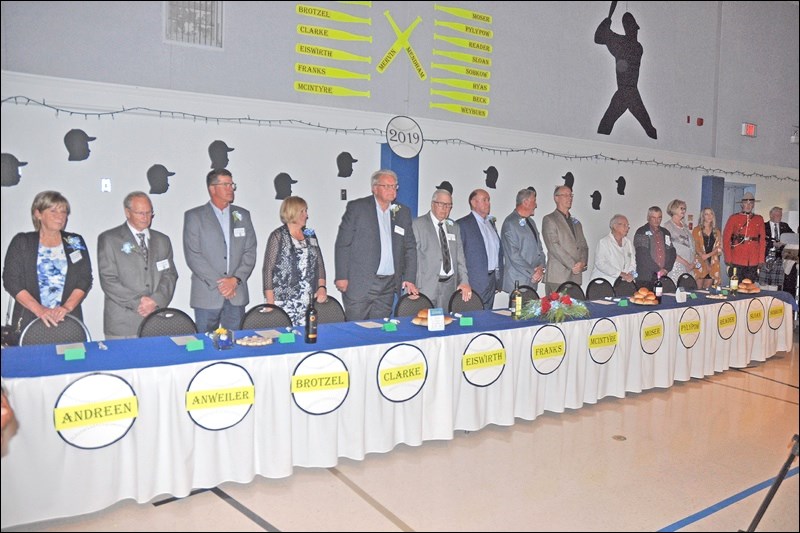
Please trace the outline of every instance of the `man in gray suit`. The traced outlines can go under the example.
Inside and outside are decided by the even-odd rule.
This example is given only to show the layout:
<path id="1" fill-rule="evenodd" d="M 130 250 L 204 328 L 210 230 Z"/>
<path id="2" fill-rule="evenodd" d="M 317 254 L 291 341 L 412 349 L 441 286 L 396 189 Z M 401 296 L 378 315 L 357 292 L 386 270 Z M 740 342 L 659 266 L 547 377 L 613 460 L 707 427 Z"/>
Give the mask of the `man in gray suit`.
<path id="1" fill-rule="evenodd" d="M 543 218 L 543 236 L 548 252 L 546 283 L 546 289 L 548 294 L 556 290 L 564 281 L 571 281 L 581 285 L 583 271 L 587 269 L 588 257 L 588 245 L 583 232 L 581 223 L 574 217 L 570 213 L 574 195 L 572 190 L 565 186 L 559 186 L 554 189 L 555 210 Z"/>
<path id="2" fill-rule="evenodd" d="M 457 288 L 462 291 L 461 296 L 464 301 L 470 300 L 472 291 L 468 282 L 468 275 L 459 226 L 448 217 L 452 208 L 452 196 L 447 190 L 438 189 L 433 193 L 430 212 L 413 220 L 412 224 L 417 250 L 417 266 L 416 285 L 421 292 L 430 298 L 434 305 L 447 311 L 450 298 Z"/>
<path id="3" fill-rule="evenodd" d="M 170 239 L 167 235 L 150 228 L 154 214 L 151 200 L 145 192 L 135 191 L 125 197 L 123 204 L 127 222 L 101 233 L 98 238 L 98 263 L 100 281 L 104 296 L 104 334 L 106 339 L 136 337 L 143 318 L 159 308 L 168 306 L 173 296 L 178 276 L 173 259 L 173 251 Z"/>
<path id="4" fill-rule="evenodd" d="M 537 194 L 533 186 L 519 191 L 516 196 L 516 207 L 504 220 L 501 231 L 501 238 L 504 260 L 503 291 L 512 292 L 516 281 L 521 285 L 528 285 L 537 290 L 538 283 L 543 279 L 545 268 L 545 254 L 543 250 L 542 240 L 535 223 L 531 218 L 537 206 L 536 199 Z"/>
<path id="5" fill-rule="evenodd" d="M 184 253 L 188 266 L 192 272 L 190 304 L 195 312 L 197 329 L 202 332 L 212 331 L 219 326 L 229 329 L 239 329 L 249 297 L 247 281 L 256 263 L 257 241 L 249 211 L 232 204 L 236 187 L 231 174 L 227 169 L 215 169 L 207 174 L 206 183 L 210 198 L 209 202 L 186 212 L 184 217 L 183 240 Z"/>
<path id="6" fill-rule="evenodd" d="M 415 285 L 417 253 L 410 212 L 407 207 L 394 203 L 398 186 L 397 176 L 393 171 L 384 169 L 374 172 L 371 178 L 372 195 L 348 202 L 340 224 L 335 246 L 335 286 L 342 293 L 347 320 L 362 320 L 372 318 L 384 318 L 390 316 L 395 295 L 404 289 L 411 294 L 419 293 Z"/>

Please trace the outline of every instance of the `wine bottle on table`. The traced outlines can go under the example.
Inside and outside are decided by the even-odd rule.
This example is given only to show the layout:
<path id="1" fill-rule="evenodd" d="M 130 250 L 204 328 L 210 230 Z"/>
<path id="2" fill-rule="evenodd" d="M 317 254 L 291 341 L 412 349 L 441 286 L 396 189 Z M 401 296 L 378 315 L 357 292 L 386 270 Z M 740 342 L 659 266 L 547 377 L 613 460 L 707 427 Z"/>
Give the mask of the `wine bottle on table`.
<path id="1" fill-rule="evenodd" d="M 509 304 L 509 308 L 511 315 L 514 320 L 518 320 L 521 318 L 522 306 L 522 294 L 519 288 L 519 281 L 516 279 L 514 288 L 510 295 Z"/>
<path id="2" fill-rule="evenodd" d="M 739 280 L 738 281 L 737 268 L 733 267 L 732 275 L 730 278 L 730 289 L 733 294 L 736 294 L 738 290 Z"/>
<path id="3" fill-rule="evenodd" d="M 662 299 L 663 291 L 663 284 L 661 280 L 661 275 L 658 271 L 656 280 L 654 284 L 654 292 L 656 297 L 656 301 L 660 304 Z"/>
<path id="4" fill-rule="evenodd" d="M 306 313 L 305 338 L 305 343 L 317 343 L 318 312 L 315 307 L 315 299 L 313 293 L 310 298 Z"/>

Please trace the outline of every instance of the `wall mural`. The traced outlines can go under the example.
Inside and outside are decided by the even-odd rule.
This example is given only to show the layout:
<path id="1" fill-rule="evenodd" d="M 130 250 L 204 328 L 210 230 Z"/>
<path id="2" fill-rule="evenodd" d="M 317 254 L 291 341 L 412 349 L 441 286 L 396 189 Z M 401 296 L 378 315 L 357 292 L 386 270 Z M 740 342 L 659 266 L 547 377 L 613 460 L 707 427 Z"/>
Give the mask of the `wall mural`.
<path id="1" fill-rule="evenodd" d="M 574 181 L 574 177 L 572 173 L 573 172 L 568 171 L 562 178 L 564 181 L 564 186 L 568 187 L 571 191 L 573 189 Z"/>
<path id="2" fill-rule="evenodd" d="M 453 192 L 453 188 L 452 184 L 448 181 L 445 180 L 435 187 L 436 190 L 440 189 L 448 191 L 451 195 L 452 197 Z"/>
<path id="3" fill-rule="evenodd" d="M 90 137 L 82 129 L 73 129 L 68 131 L 64 138 L 64 143 L 68 151 L 68 161 L 82 161 L 88 159 L 90 152 L 88 142 L 96 140 L 96 137 Z"/>
<path id="4" fill-rule="evenodd" d="M 602 200 L 602 196 L 600 192 L 596 189 L 590 196 L 592 199 L 592 209 L 596 210 L 600 210 L 600 205 Z"/>
<path id="5" fill-rule="evenodd" d="M 349 152 L 342 152 L 337 156 L 336 160 L 338 171 L 338 177 L 349 177 L 352 175 L 353 171 L 352 163 L 359 161 L 352 156 Z"/>
<path id="6" fill-rule="evenodd" d="M 12 154 L 3 153 L 0 157 L 0 170 L 1 186 L 14 186 L 18 184 L 21 178 L 19 171 L 19 167 L 27 165 L 27 162 L 20 161 Z"/>
<path id="7" fill-rule="evenodd" d="M 498 171 L 495 166 L 489 166 L 486 170 L 482 171 L 486 174 L 485 182 L 487 187 L 492 189 L 496 189 L 496 184 L 499 176 Z"/>
<path id="8" fill-rule="evenodd" d="M 297 183 L 297 180 L 293 180 L 289 174 L 281 171 L 274 179 L 274 185 L 276 193 L 275 199 L 282 200 L 292 195 L 292 191 L 291 184 Z"/>
<path id="9" fill-rule="evenodd" d="M 622 22 L 625 34 L 621 35 L 611 31 L 612 18 L 617 2 L 612 0 L 608 17 L 602 21 L 596 30 L 594 38 L 595 43 L 605 45 L 614 57 L 617 83 L 617 88 L 598 127 L 597 133 L 606 135 L 610 135 L 616 121 L 628 109 L 638 121 L 650 138 L 657 139 L 657 131 L 653 126 L 638 89 L 639 70 L 643 53 L 643 47 L 638 41 L 638 32 L 640 28 L 631 12 L 626 12 L 622 17 Z"/>
<path id="10" fill-rule="evenodd" d="M 174 175 L 176 173 L 168 171 L 164 165 L 159 164 L 155 164 L 149 168 L 147 172 L 147 177 L 150 187 L 149 194 L 162 194 L 168 191 L 169 185 L 168 177 Z"/>
<path id="11" fill-rule="evenodd" d="M 228 153 L 235 150 L 233 148 L 229 148 L 225 142 L 221 140 L 215 140 L 208 146 L 208 151 L 211 161 L 210 168 L 215 170 L 227 168 L 229 162 Z"/>
<path id="12" fill-rule="evenodd" d="M 617 192 L 620 196 L 625 194 L 626 181 L 624 177 L 623 176 L 619 176 L 615 182 L 617 183 Z"/>

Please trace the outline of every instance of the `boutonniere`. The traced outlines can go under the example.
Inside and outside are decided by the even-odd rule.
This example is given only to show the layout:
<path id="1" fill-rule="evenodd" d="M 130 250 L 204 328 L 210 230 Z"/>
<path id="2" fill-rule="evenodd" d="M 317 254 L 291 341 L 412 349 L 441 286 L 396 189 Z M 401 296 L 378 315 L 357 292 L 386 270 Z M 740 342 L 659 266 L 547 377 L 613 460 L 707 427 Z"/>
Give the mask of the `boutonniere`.
<path id="1" fill-rule="evenodd" d="M 399 210 L 400 210 L 401 206 L 397 204 L 392 203 L 389 208 L 391 212 L 392 217 L 394 217 Z"/>
<path id="2" fill-rule="evenodd" d="M 234 210 L 232 213 L 232 218 L 233 216 L 234 221 L 239 222 L 242 220 L 242 216 L 240 212 L 238 210 Z"/>
<path id="3" fill-rule="evenodd" d="M 577 225 L 579 222 L 579 221 L 575 216 L 571 217 L 571 221 L 573 225 Z"/>
<path id="4" fill-rule="evenodd" d="M 304 228 L 303 231 L 303 235 L 307 237 L 315 237 L 315 232 L 313 229 L 309 228 Z"/>
<path id="5" fill-rule="evenodd" d="M 520 218 L 519 223 L 520 227 L 525 227 L 526 223 L 526 219 L 524 218 Z"/>
<path id="6" fill-rule="evenodd" d="M 65 237 L 64 240 L 67 245 L 74 250 L 85 250 L 85 247 L 81 243 L 80 239 L 76 236 Z"/>
<path id="7" fill-rule="evenodd" d="M 648 229 L 645 233 L 645 235 L 649 237 L 653 235 L 651 231 L 649 230 Z"/>
<path id="8" fill-rule="evenodd" d="M 494 224 L 496 220 L 496 218 L 495 216 L 490 214 L 490 215 L 487 216 L 487 220 L 491 223 Z"/>
<path id="9" fill-rule="evenodd" d="M 126 254 L 130 254 L 135 248 L 133 244 L 129 242 L 125 242 L 122 246 L 121 251 Z"/>
<path id="10" fill-rule="evenodd" d="M 448 218 L 445 221 L 448 226 L 452 226 L 454 225 L 454 221 L 452 219 Z"/>

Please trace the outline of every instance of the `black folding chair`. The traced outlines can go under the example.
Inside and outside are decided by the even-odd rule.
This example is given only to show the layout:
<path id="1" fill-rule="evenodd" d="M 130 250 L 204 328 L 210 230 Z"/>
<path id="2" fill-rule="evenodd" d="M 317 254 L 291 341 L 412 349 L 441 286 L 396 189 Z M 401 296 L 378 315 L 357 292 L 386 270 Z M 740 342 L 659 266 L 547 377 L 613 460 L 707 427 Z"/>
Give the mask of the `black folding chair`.
<path id="1" fill-rule="evenodd" d="M 461 289 L 457 289 L 450 297 L 448 305 L 448 312 L 456 312 L 461 313 L 471 311 L 482 310 L 484 309 L 483 304 L 478 294 L 474 292 L 471 293 L 471 297 L 465 302 L 462 297 L 462 293 Z"/>
<path id="2" fill-rule="evenodd" d="M 607 279 L 599 277 L 590 281 L 587 287 L 586 294 L 586 298 L 589 300 L 593 300 L 602 299 L 606 297 L 614 297 L 616 294 L 613 286 Z"/>
<path id="3" fill-rule="evenodd" d="M 395 309 L 394 316 L 398 317 L 403 316 L 416 316 L 419 311 L 423 309 L 429 309 L 433 307 L 433 303 L 427 296 L 422 293 L 418 293 L 417 297 L 410 294 L 404 295 L 399 299 Z"/>
<path id="4" fill-rule="evenodd" d="M 677 288 L 675 284 L 670 277 L 666 276 L 662 276 L 661 279 L 664 294 L 665 293 L 675 293 Z"/>
<path id="5" fill-rule="evenodd" d="M 318 312 L 318 323 L 334 323 L 347 321 L 346 320 L 344 309 L 337 299 L 331 296 L 327 296 L 327 300 L 322 303 L 315 303 L 315 307 Z"/>
<path id="6" fill-rule="evenodd" d="M 621 278 L 617 278 L 613 286 L 614 292 L 616 297 L 627 297 L 631 296 L 635 294 L 637 290 L 637 286 L 634 282 L 630 282 L 626 281 Z"/>
<path id="7" fill-rule="evenodd" d="M 138 331 L 138 337 L 170 336 L 175 335 L 191 335 L 197 333 L 196 325 L 192 318 L 185 312 L 176 308 L 167 307 L 155 310 L 145 318 L 140 325 Z"/>
<path id="8" fill-rule="evenodd" d="M 586 297 L 580 285 L 574 282 L 569 281 L 564 282 L 558 287 L 556 292 L 560 293 L 565 293 L 573 299 L 582 300 L 586 300 Z"/>
<path id="9" fill-rule="evenodd" d="M 248 310 L 245 314 L 239 329 L 244 330 L 252 330 L 273 328 L 290 327 L 293 325 L 290 317 L 280 306 L 265 303 L 257 305 Z"/>
<path id="10" fill-rule="evenodd" d="M 537 292 L 534 288 L 528 285 L 520 285 L 519 289 L 522 294 L 522 305 L 524 306 L 528 301 L 532 300 L 536 300 L 541 299 Z"/>
<path id="11" fill-rule="evenodd" d="M 696 280 L 692 274 L 688 273 L 683 273 L 678 279 L 677 286 L 682 288 L 688 291 L 693 291 L 697 289 L 697 284 Z"/>
<path id="12" fill-rule="evenodd" d="M 87 328 L 81 320 L 70 314 L 66 314 L 63 321 L 54 326 L 48 327 L 39 317 L 28 324 L 23 330 L 20 336 L 19 345 L 58 344 L 74 343 L 91 341 L 91 337 Z"/>

